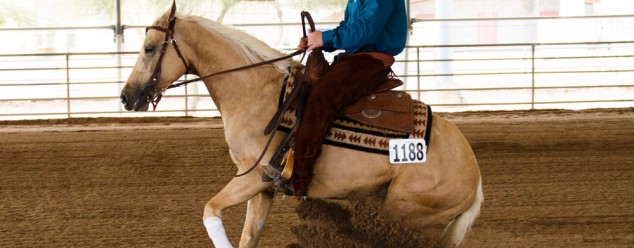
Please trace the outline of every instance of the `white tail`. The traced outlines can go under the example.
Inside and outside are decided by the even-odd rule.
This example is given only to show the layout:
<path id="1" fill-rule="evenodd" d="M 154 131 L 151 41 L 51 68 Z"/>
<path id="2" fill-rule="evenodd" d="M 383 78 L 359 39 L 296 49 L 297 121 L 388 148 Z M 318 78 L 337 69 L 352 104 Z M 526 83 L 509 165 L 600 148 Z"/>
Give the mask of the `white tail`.
<path id="1" fill-rule="evenodd" d="M 483 202 L 484 198 L 482 190 L 482 181 L 480 177 L 478 184 L 475 197 L 473 202 L 469 208 L 464 212 L 459 215 L 449 223 L 444 232 L 444 236 L 443 240 L 446 247 L 458 247 L 462 242 L 465 237 L 470 230 L 472 225 L 474 221 L 478 216 L 480 212 L 481 203 Z"/>

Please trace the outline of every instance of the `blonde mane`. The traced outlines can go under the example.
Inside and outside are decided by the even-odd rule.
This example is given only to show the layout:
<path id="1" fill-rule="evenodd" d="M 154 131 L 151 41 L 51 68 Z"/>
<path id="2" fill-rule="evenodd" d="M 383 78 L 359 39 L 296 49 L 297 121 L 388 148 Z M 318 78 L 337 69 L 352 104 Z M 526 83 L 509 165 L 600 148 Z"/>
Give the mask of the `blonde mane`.
<path id="1" fill-rule="evenodd" d="M 234 45 L 235 48 L 242 57 L 250 63 L 255 63 L 282 57 L 284 54 L 272 48 L 263 42 L 253 36 L 233 27 L 221 24 L 199 16 L 185 15 L 181 15 L 177 14 L 177 18 L 188 21 L 191 21 L 196 23 L 210 32 L 215 34 L 219 37 Z M 281 72 L 286 72 L 288 66 L 292 64 L 292 60 L 285 60 L 274 64 L 276 69 Z"/>

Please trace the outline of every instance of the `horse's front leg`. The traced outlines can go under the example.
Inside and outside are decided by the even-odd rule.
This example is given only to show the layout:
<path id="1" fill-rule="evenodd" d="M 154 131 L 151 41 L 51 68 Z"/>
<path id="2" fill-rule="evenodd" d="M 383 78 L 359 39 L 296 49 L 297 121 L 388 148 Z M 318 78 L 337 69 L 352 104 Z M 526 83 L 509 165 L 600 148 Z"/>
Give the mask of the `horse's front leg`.
<path id="1" fill-rule="evenodd" d="M 271 186 L 270 183 L 262 182 L 260 174 L 254 171 L 241 177 L 237 177 L 233 179 L 215 196 L 206 204 L 204 212 L 203 221 L 209 236 L 216 247 L 232 247 L 226 235 L 224 227 L 222 223 L 222 212 L 228 208 L 247 201 Z"/>
<path id="2" fill-rule="evenodd" d="M 256 247 L 259 241 L 260 236 L 264 227 L 265 222 L 271 208 L 274 198 L 274 192 L 270 191 L 263 191 L 257 195 L 248 202 L 245 222 L 240 243 L 240 247 Z"/>

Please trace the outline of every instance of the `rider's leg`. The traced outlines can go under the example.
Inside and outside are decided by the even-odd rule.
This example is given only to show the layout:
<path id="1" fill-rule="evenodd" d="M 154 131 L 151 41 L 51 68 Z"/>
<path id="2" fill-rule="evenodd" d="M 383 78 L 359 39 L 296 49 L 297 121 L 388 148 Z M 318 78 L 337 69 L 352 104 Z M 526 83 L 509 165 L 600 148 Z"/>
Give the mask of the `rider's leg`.
<path id="1" fill-rule="evenodd" d="M 301 196 L 306 195 L 310 181 L 313 175 L 313 167 L 320 153 L 327 132 L 331 126 L 337 113 L 344 107 L 371 93 L 386 77 L 389 71 L 381 61 L 367 55 L 354 55 L 352 56 L 345 56 L 336 64 L 330 70 L 319 82 L 314 83 L 311 89 L 296 138 L 295 149 L 295 166 L 292 181 L 296 194 Z"/>

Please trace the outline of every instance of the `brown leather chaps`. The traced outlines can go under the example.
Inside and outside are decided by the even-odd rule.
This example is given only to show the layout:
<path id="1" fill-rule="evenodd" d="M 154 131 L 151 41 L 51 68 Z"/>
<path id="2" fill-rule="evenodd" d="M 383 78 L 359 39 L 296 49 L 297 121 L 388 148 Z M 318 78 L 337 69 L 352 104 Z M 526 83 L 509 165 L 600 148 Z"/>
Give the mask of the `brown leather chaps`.
<path id="1" fill-rule="evenodd" d="M 385 66 L 382 61 L 366 54 L 352 54 L 341 57 L 318 82 L 314 82 L 308 96 L 303 116 L 295 140 L 295 166 L 291 182 L 297 196 L 303 196 L 307 194 L 309 184 L 312 179 L 314 165 L 321 152 L 321 147 L 324 142 L 326 133 L 330 128 L 338 112 L 347 106 L 366 96 L 370 95 L 386 78 L 391 69 Z"/>

